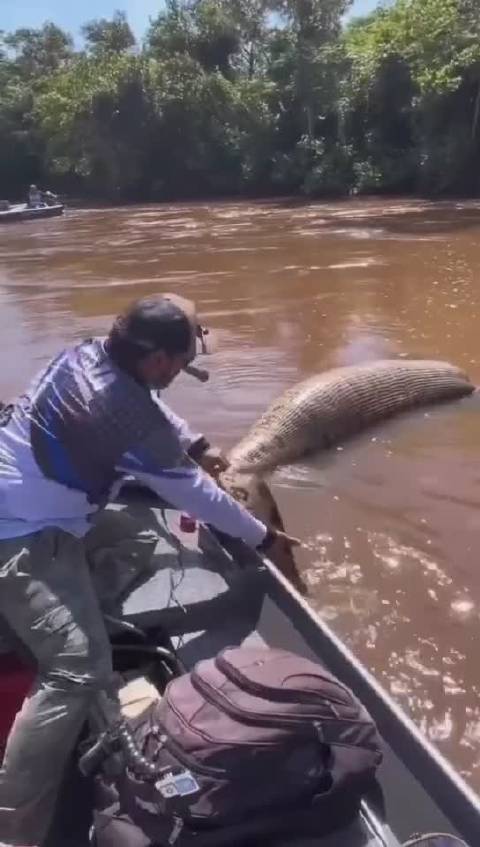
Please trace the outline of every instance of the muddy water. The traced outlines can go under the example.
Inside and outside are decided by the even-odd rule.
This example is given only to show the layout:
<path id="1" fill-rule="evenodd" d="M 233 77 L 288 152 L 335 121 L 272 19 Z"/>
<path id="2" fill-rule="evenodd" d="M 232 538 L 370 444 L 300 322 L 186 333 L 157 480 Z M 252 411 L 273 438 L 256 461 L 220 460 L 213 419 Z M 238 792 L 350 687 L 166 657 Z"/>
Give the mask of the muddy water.
<path id="1" fill-rule="evenodd" d="M 135 296 L 170 289 L 194 298 L 212 330 L 211 381 L 204 387 L 183 376 L 169 393 L 173 407 L 225 447 L 231 446 L 274 396 L 298 379 L 333 365 L 355 363 L 383 356 L 410 355 L 445 358 L 465 367 L 480 384 L 480 205 L 374 201 L 343 204 L 207 204 L 70 212 L 63 219 L 6 226 L 0 230 L 0 325 L 4 367 L 0 379 L 1 397 L 17 392 L 39 365 L 63 343 L 106 329 L 112 316 Z M 480 790 L 480 400 L 471 400 L 413 415 L 371 432 L 333 452 L 279 472 L 274 485 L 290 531 L 305 538 L 307 547 L 300 555 L 315 606 L 476 788 Z"/>

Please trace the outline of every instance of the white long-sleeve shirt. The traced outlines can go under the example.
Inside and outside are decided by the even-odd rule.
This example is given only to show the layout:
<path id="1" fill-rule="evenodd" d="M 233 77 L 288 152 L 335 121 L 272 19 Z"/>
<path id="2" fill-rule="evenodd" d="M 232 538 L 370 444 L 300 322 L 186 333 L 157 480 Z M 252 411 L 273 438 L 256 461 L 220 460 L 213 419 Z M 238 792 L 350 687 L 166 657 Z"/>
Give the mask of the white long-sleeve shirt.
<path id="1" fill-rule="evenodd" d="M 61 353 L 33 383 L 30 389 L 0 421 L 0 539 L 22 536 L 52 525 L 81 537 L 90 527 L 89 517 L 112 497 L 121 476 L 133 476 L 174 506 L 232 536 L 241 538 L 253 548 L 265 538 L 266 527 L 217 486 L 215 482 L 184 454 L 199 436 L 162 401 L 153 401 L 149 394 L 111 362 L 100 339 L 93 339 Z"/>

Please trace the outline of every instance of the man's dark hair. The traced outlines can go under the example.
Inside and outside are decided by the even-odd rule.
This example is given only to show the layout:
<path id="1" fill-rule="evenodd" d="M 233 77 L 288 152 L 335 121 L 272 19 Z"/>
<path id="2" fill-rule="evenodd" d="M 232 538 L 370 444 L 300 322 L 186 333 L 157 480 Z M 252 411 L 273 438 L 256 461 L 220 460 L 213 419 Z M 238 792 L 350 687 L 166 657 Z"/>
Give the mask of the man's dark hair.
<path id="1" fill-rule="evenodd" d="M 137 363 L 151 353 L 160 350 L 172 356 L 189 352 L 192 344 L 192 327 L 186 314 L 175 304 L 169 300 L 158 295 L 153 295 L 136 301 L 123 313 L 116 318 L 106 341 L 106 349 L 108 354 L 120 368 L 129 372 L 133 372 Z"/>

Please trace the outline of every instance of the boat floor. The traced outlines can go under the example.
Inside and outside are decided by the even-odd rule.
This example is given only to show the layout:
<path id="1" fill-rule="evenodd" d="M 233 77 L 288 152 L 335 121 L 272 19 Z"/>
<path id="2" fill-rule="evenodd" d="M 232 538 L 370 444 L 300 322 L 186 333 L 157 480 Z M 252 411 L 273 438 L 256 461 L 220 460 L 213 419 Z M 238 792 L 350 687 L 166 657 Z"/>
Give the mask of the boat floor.
<path id="1" fill-rule="evenodd" d="M 318 659 L 293 620 L 285 615 L 269 592 L 269 577 L 255 556 L 245 554 L 243 563 L 230 556 L 210 533 L 201 529 L 199 536 L 180 533 L 178 513 L 167 509 L 148 508 L 148 522 L 158 531 L 159 539 L 150 577 L 132 592 L 124 604 L 124 617 L 140 626 L 160 625 L 169 635 L 184 666 L 189 669 L 200 659 L 211 657 L 227 645 L 258 644 L 285 648 Z M 328 837 L 288 842 L 291 847 L 307 844 L 322 847 L 396 847 L 414 832 L 442 831 L 451 832 L 452 828 L 417 781 L 387 746 L 384 763 L 381 768 L 380 779 L 385 796 L 389 825 L 380 823 L 377 814 L 371 810 L 345 829 Z M 81 833 L 86 820 L 79 821 L 78 789 L 69 788 L 61 799 L 57 823 L 47 847 L 85 847 L 85 836 Z M 145 507 L 139 506 L 144 520 Z"/>

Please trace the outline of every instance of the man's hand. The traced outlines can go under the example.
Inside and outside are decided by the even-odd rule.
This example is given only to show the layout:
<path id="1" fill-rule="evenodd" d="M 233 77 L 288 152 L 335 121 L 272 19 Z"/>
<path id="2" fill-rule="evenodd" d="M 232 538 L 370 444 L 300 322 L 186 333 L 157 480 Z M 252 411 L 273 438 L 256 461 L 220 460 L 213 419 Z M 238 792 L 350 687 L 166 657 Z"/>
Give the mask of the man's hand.
<path id="1" fill-rule="evenodd" d="M 201 468 L 218 482 L 219 475 L 228 469 L 229 465 L 228 461 L 219 448 L 211 446 L 204 436 L 200 436 L 190 447 L 188 454 Z"/>
<path id="2" fill-rule="evenodd" d="M 204 471 L 217 480 L 220 474 L 228 469 L 229 465 L 228 461 L 219 448 L 209 447 L 197 459 L 198 463 Z"/>

